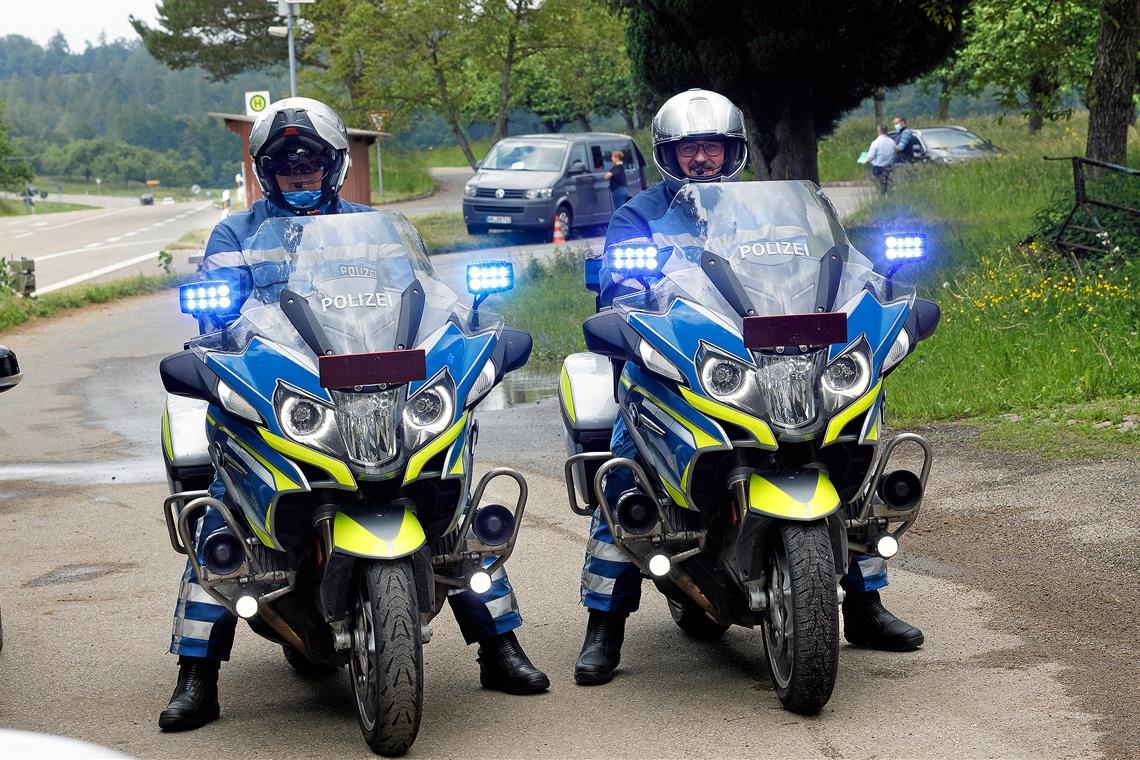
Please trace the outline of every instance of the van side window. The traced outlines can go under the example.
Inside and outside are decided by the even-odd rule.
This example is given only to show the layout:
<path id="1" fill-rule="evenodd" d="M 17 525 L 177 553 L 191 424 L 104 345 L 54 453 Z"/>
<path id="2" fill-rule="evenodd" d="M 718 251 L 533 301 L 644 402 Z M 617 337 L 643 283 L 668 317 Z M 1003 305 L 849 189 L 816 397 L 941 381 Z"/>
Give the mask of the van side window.
<path id="1" fill-rule="evenodd" d="M 632 144 L 627 144 L 622 149 L 624 154 L 623 163 L 626 165 L 627 169 L 637 169 L 638 167 L 637 155 Z"/>
<path id="2" fill-rule="evenodd" d="M 597 145 L 591 145 L 590 147 L 593 163 L 594 171 L 605 171 L 605 158 L 603 157 L 602 148 Z"/>
<path id="3" fill-rule="evenodd" d="M 587 156 L 586 146 L 582 144 L 575 145 L 571 154 L 570 165 L 572 165 L 574 161 L 581 161 L 584 166 L 588 168 L 589 164 Z"/>

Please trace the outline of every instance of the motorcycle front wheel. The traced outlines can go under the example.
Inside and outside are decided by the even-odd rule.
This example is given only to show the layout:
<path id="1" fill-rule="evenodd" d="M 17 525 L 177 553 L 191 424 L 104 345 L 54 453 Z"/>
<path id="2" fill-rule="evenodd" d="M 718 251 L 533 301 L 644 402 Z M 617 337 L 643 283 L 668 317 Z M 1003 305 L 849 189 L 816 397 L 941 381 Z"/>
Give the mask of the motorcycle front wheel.
<path id="1" fill-rule="evenodd" d="M 415 741 L 421 720 L 423 670 L 422 647 L 418 601 L 411 558 L 363 563 L 357 580 L 353 604 L 353 637 L 349 673 L 357 706 L 358 720 L 365 740 L 374 752 L 387 756 L 403 756 Z"/>
<path id="2" fill-rule="evenodd" d="M 775 691 L 786 710 L 808 716 L 817 713 L 830 700 L 838 670 L 839 624 L 834 559 L 826 522 L 782 523 L 774 525 L 766 559 L 768 606 L 763 632 L 766 656 Z"/>

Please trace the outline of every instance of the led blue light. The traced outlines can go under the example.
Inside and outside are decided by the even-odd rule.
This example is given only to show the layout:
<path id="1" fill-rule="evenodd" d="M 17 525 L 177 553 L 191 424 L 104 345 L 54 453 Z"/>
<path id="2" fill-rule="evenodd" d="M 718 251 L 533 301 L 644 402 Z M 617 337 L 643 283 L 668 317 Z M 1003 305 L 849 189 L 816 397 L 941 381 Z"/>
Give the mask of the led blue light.
<path id="1" fill-rule="evenodd" d="M 513 266 L 510 262 L 500 261 L 482 262 L 468 265 L 466 270 L 468 291 L 474 295 L 486 295 L 509 290 L 513 288 L 514 280 Z"/>
<path id="2" fill-rule="evenodd" d="M 657 250 L 654 246 L 620 247 L 611 248 L 607 258 L 612 269 L 616 271 L 641 272 L 649 273 L 657 270 L 658 266 Z"/>
<path id="3" fill-rule="evenodd" d="M 235 305 L 235 301 L 231 296 L 233 291 L 230 285 L 224 282 L 213 281 L 189 284 L 180 287 L 180 297 L 181 311 L 192 316 L 199 317 L 215 314 L 225 314 L 230 313 Z"/>
<path id="4" fill-rule="evenodd" d="M 903 233 L 889 233 L 884 236 L 885 254 L 888 260 L 913 260 L 925 258 L 926 235 L 922 233 L 905 232 Z"/>

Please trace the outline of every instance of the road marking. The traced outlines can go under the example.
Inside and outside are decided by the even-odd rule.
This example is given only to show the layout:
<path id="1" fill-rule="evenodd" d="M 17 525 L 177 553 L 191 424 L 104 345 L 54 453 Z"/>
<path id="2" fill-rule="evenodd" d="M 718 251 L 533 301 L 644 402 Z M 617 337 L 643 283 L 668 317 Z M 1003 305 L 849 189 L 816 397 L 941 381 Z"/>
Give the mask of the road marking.
<path id="1" fill-rule="evenodd" d="M 35 233 L 31 232 L 26 232 L 21 234 L 14 236 L 14 239 L 20 239 L 28 237 Z"/>
<path id="2" fill-rule="evenodd" d="M 91 271 L 85 274 L 79 275 L 42 288 L 37 288 L 36 293 L 40 295 L 58 290 L 109 274 L 122 269 L 139 264 L 158 257 L 160 251 L 156 250 L 144 255 Z"/>
<path id="3" fill-rule="evenodd" d="M 123 238 L 120 236 L 118 237 L 114 237 L 110 238 L 105 241 L 106 243 L 110 243 L 117 242 Z"/>
<path id="4" fill-rule="evenodd" d="M 52 227 L 51 230 L 54 231 L 85 222 L 93 221 L 103 219 L 127 211 L 133 210 L 136 207 L 126 207 L 105 213 L 79 219 Z"/>
<path id="5" fill-rule="evenodd" d="M 35 258 L 35 262 L 44 262 L 53 259 L 66 256 L 73 255 L 77 253 L 86 253 L 95 252 L 95 249 L 89 246 L 44 255 Z M 109 247 L 122 248 L 146 245 L 161 244 L 168 242 L 160 239 L 149 239 L 145 240 L 133 241 Z"/>
<path id="6" fill-rule="evenodd" d="M 141 230 L 136 230 L 125 233 L 123 237 L 131 237 L 137 234 Z"/>
<path id="7" fill-rule="evenodd" d="M 48 226 L 51 223 L 48 221 L 40 221 L 38 222 L 33 222 L 31 226 L 36 228 Z"/>
<path id="8" fill-rule="evenodd" d="M 87 249 L 103 246 L 105 242 L 95 242 L 87 244 L 83 247 Z"/>

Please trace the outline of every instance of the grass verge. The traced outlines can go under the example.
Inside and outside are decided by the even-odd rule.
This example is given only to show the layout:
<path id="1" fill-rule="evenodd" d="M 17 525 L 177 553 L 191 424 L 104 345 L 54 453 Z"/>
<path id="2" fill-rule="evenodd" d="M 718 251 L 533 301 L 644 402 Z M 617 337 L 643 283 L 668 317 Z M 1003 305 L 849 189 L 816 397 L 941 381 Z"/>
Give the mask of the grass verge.
<path id="1" fill-rule="evenodd" d="M 74 309 L 93 304 L 105 303 L 127 297 L 155 292 L 171 287 L 185 279 L 180 275 L 142 275 L 106 283 L 77 286 L 48 294 L 37 298 L 24 298 L 9 292 L 0 294 L 0 333 L 34 319 L 54 316 L 64 311 Z"/>
<path id="2" fill-rule="evenodd" d="M 34 214 L 30 214 L 22 201 L 0 200 L 0 216 L 29 216 L 62 212 L 93 209 L 98 207 L 89 205 L 69 203 L 63 203 L 39 200 L 36 202 Z"/>
<path id="3" fill-rule="evenodd" d="M 418 215 L 411 221 L 419 231 L 430 254 L 486 249 L 504 246 L 532 244 L 539 241 L 536 236 L 525 232 L 495 232 L 482 235 L 468 235 L 461 212 L 440 212 L 425 215 Z"/>
<path id="4" fill-rule="evenodd" d="M 568 354 L 585 350 L 582 329 L 582 320 L 594 312 L 594 294 L 584 288 L 582 267 L 585 251 L 579 247 L 568 246 L 555 249 L 552 257 L 543 262 L 533 258 L 519 276 L 517 288 L 492 307 L 502 312 L 508 324 L 529 331 L 534 339 L 533 361 L 559 363 Z"/>

